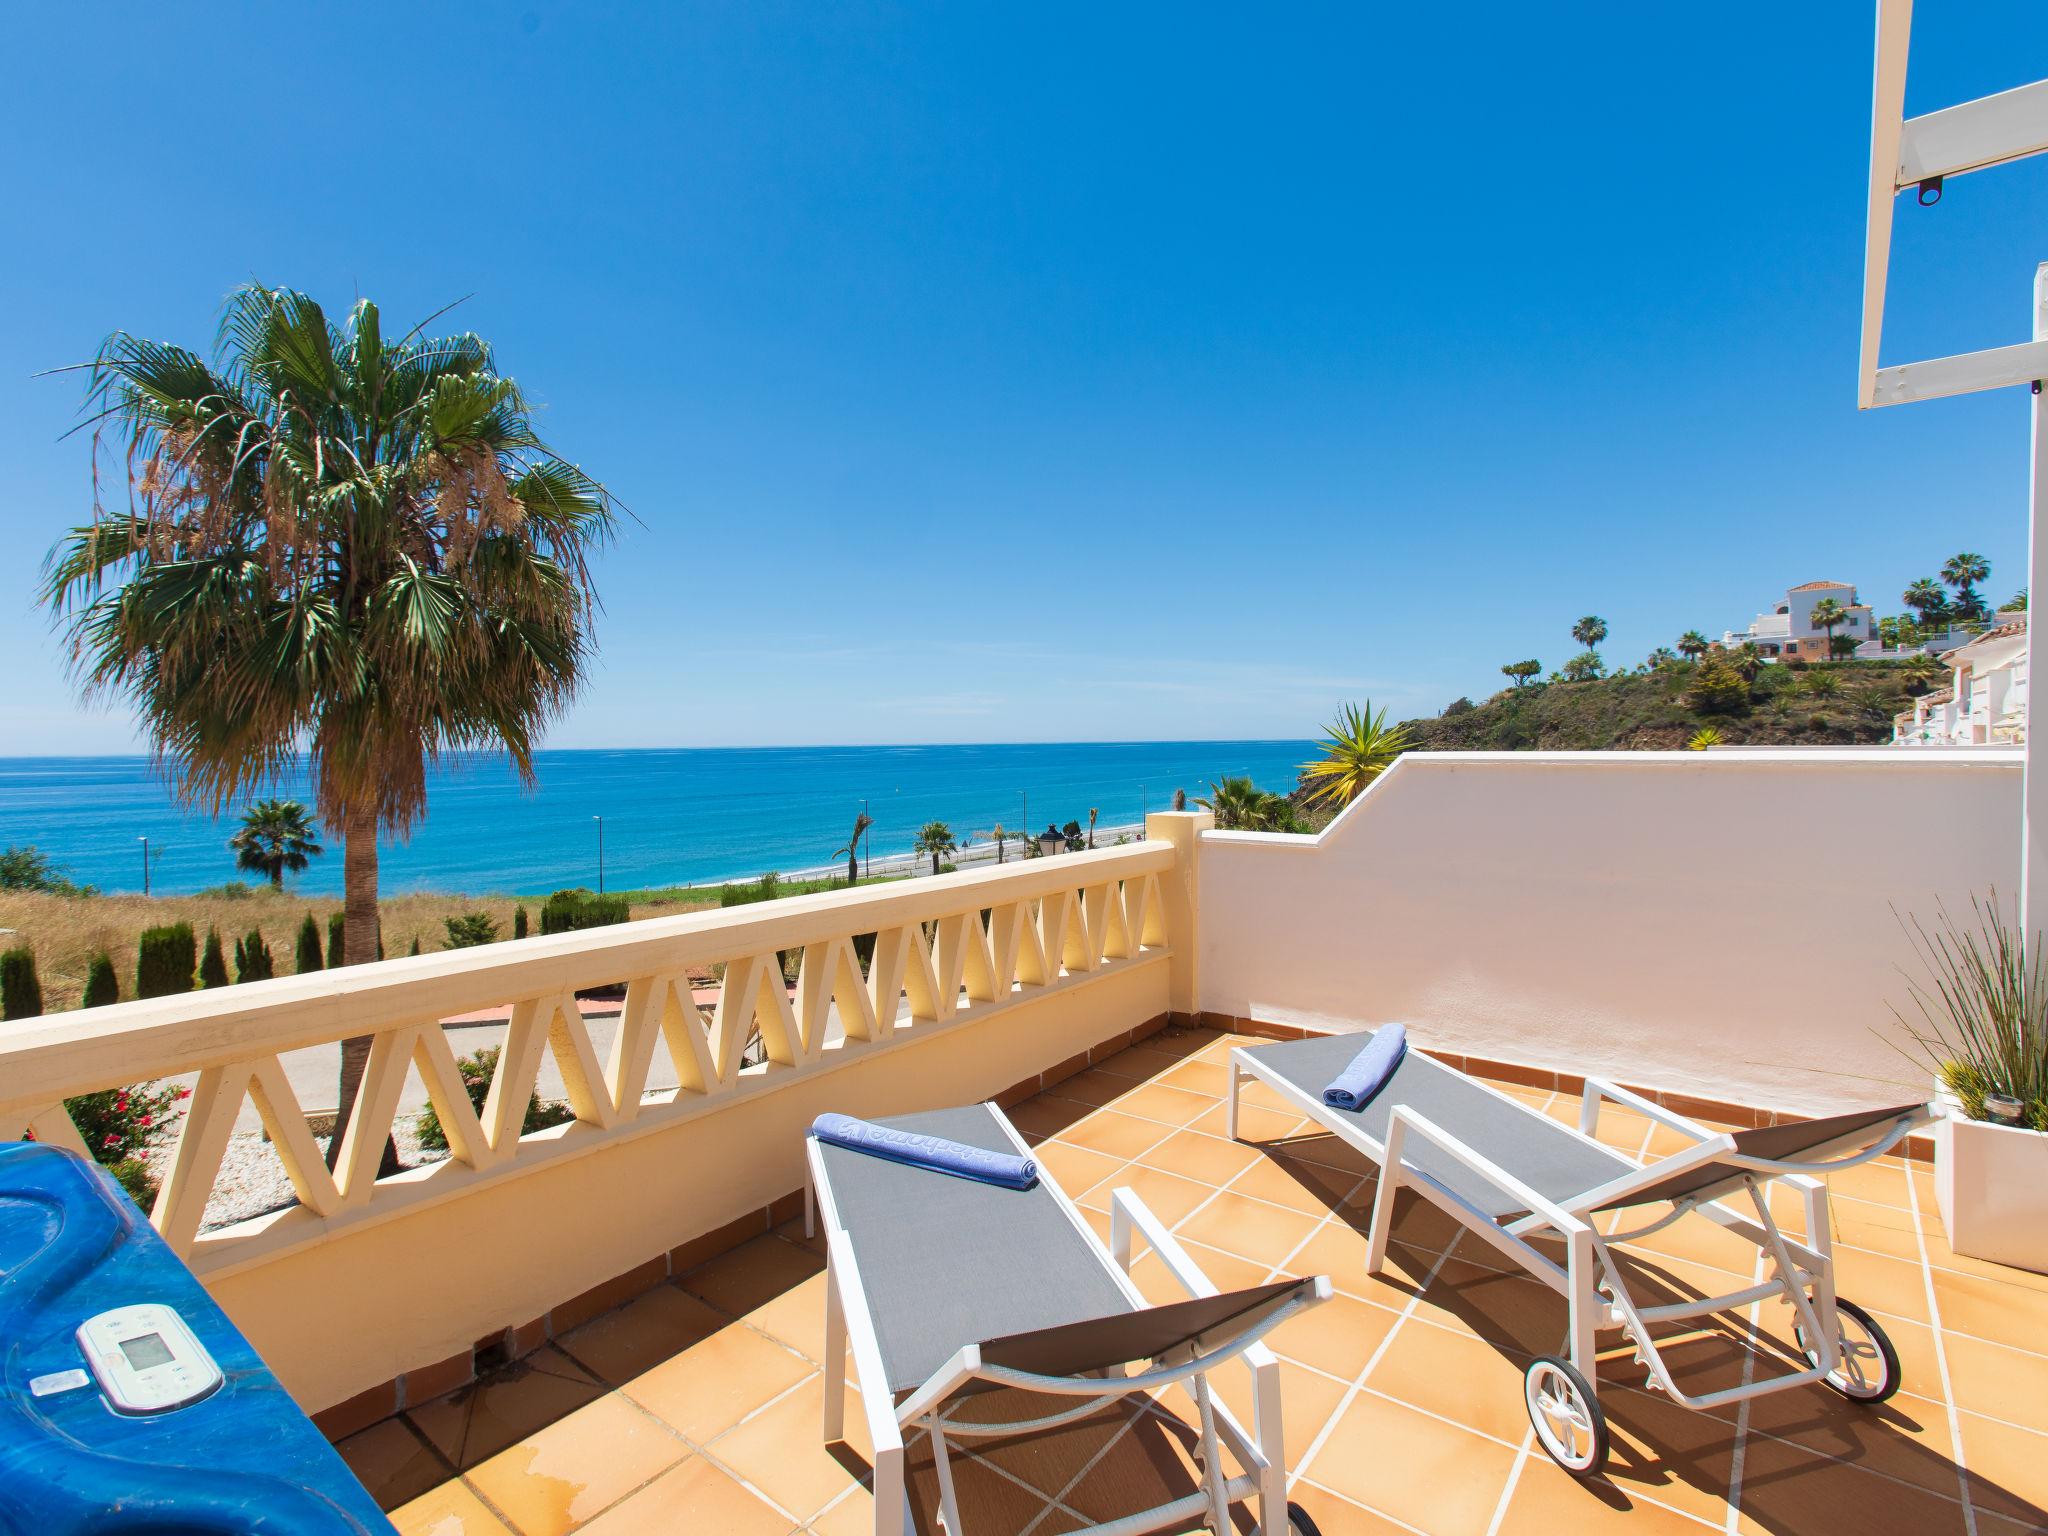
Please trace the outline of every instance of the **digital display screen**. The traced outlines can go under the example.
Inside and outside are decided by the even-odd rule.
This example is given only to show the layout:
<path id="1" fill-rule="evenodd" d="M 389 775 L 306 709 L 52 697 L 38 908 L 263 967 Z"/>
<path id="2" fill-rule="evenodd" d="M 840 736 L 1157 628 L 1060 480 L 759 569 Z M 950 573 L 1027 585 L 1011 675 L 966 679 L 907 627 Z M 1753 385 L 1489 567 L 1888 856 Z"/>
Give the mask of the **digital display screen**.
<path id="1" fill-rule="evenodd" d="M 150 1333 L 119 1341 L 119 1346 L 129 1366 L 136 1371 L 145 1371 L 173 1361 L 173 1353 L 160 1334 Z"/>

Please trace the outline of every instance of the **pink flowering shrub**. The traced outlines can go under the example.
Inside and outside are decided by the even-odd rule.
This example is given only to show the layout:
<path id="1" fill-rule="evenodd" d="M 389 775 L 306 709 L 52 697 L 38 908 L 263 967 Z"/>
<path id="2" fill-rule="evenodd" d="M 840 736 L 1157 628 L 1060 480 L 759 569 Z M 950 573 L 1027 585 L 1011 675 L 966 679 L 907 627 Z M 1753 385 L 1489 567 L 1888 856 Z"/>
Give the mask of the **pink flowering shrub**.
<path id="1" fill-rule="evenodd" d="M 146 1211 L 155 1199 L 157 1184 L 143 1156 L 172 1124 L 171 1107 L 189 1096 L 190 1089 L 153 1084 L 89 1093 L 66 1101 L 67 1110 L 85 1144 L 138 1204 Z"/>

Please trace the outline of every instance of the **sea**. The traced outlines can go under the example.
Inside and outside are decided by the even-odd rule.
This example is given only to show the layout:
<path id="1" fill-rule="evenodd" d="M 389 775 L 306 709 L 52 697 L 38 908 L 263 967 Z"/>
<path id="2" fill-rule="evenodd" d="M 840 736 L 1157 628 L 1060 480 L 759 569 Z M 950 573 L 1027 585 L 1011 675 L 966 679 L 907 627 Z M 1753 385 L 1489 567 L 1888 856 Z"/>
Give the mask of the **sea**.
<path id="1" fill-rule="evenodd" d="M 1307 741 L 1151 742 L 542 751 L 536 754 L 537 787 L 527 791 L 501 756 L 445 762 L 431 774 L 427 815 L 407 840 L 387 842 L 381 852 L 380 884 L 387 895 L 419 890 L 526 895 L 600 883 L 611 891 L 700 884 L 830 866 L 863 808 L 874 818 L 866 849 L 875 859 L 911 851 L 923 822 L 945 820 L 956 836 L 982 841 L 998 823 L 1012 832 L 1086 820 L 1092 806 L 1104 828 L 1141 822 L 1145 811 L 1167 809 L 1177 787 L 1194 799 L 1226 775 L 1250 775 L 1262 788 L 1286 792 L 1316 748 Z M 143 890 L 145 849 L 152 893 L 186 894 L 241 878 L 226 842 L 239 822 L 239 805 L 219 819 L 182 809 L 164 778 L 142 757 L 0 758 L 0 846 L 35 845 L 75 881 L 111 892 Z M 324 836 L 328 851 L 291 883 L 307 894 L 340 894 L 343 864 L 338 836 Z M 302 775 L 287 774 L 269 793 L 311 801 Z"/>

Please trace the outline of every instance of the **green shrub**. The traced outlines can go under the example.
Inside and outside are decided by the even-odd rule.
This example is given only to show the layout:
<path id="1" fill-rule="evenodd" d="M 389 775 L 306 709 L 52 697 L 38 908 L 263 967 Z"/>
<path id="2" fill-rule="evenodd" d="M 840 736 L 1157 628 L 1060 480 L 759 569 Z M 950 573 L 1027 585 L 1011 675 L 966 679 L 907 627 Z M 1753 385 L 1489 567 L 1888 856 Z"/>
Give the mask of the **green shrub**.
<path id="1" fill-rule="evenodd" d="M 191 1090 L 158 1085 L 98 1090 L 66 1101 L 66 1109 L 87 1148 L 145 1212 L 155 1200 L 157 1184 L 143 1156 L 170 1126 L 168 1112 L 173 1104 L 188 1097 Z"/>
<path id="2" fill-rule="evenodd" d="M 1685 692 L 1684 700 L 1689 708 L 1704 714 L 1734 714 L 1746 710 L 1749 703 L 1749 685 L 1737 669 L 1726 661 L 1710 658 L 1701 663 Z"/>
<path id="3" fill-rule="evenodd" d="M 421 954 L 421 940 L 416 934 L 411 943 L 408 953 L 409 956 L 415 957 Z"/>
<path id="4" fill-rule="evenodd" d="M 192 991 L 197 958 L 197 948 L 191 924 L 181 922 L 144 930 L 138 942 L 136 997 L 144 998 Z"/>
<path id="5" fill-rule="evenodd" d="M 235 953 L 235 980 L 241 982 L 269 979 L 274 975 L 274 960 L 259 930 L 253 929 L 237 942 Z"/>
<path id="6" fill-rule="evenodd" d="M 43 1001 L 32 948 L 21 946 L 0 953 L 0 1019 L 13 1020 L 40 1016 L 43 1011 Z"/>
<path id="7" fill-rule="evenodd" d="M 586 889 L 576 888 L 554 892 L 543 906 L 540 917 L 540 931 L 544 935 L 576 931 L 629 921 L 630 906 L 623 896 L 597 895 Z"/>
<path id="8" fill-rule="evenodd" d="M 343 912 L 337 911 L 328 919 L 325 963 L 328 969 L 338 968 L 345 964 L 345 918 Z"/>
<path id="9" fill-rule="evenodd" d="M 756 881 L 727 884 L 720 889 L 720 907 L 730 907 L 777 899 L 782 893 L 782 883 L 778 872 L 767 872 Z"/>
<path id="10" fill-rule="evenodd" d="M 480 946 L 496 942 L 498 936 L 496 922 L 487 912 L 475 911 L 444 919 L 448 949 Z"/>
<path id="11" fill-rule="evenodd" d="M 306 974 L 324 968 L 318 928 L 312 913 L 306 912 L 296 938 L 295 969 L 296 974 Z"/>
<path id="12" fill-rule="evenodd" d="M 119 1001 L 118 979 L 112 959 L 105 951 L 94 952 L 90 962 L 81 1005 L 88 1008 L 109 1005 Z"/>
<path id="13" fill-rule="evenodd" d="M 529 931 L 529 916 L 526 908 L 522 904 L 515 907 L 513 919 L 513 936 L 514 940 L 527 938 Z"/>
<path id="14" fill-rule="evenodd" d="M 227 986 L 230 981 L 223 953 L 222 942 L 217 928 L 209 927 L 199 966 L 199 984 L 202 989 L 208 989 Z"/>
<path id="15" fill-rule="evenodd" d="M 487 1047 L 458 1060 L 458 1067 L 465 1091 L 473 1108 L 481 1114 L 500 1053 L 499 1047 Z M 558 1101 L 542 1101 L 536 1094 L 529 1099 L 521 1130 L 523 1134 L 566 1122 L 575 1117 L 568 1104 Z M 449 1143 L 436 1111 L 431 1104 L 416 1117 L 415 1127 L 420 1146 L 445 1151 Z"/>
<path id="16" fill-rule="evenodd" d="M 230 900 L 241 900 L 252 899 L 256 893 L 256 888 L 248 882 L 235 880 L 195 892 L 196 897 Z"/>

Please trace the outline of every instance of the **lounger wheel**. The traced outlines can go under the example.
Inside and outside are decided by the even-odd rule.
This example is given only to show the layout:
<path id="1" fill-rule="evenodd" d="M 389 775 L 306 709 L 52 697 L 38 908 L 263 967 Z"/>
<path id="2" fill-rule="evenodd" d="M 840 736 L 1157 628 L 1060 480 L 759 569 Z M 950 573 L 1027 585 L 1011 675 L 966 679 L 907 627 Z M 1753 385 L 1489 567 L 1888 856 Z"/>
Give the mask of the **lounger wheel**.
<path id="1" fill-rule="evenodd" d="M 1319 1527 L 1300 1505 L 1290 1502 L 1287 1506 L 1288 1530 L 1301 1536 L 1322 1536 Z"/>
<path id="2" fill-rule="evenodd" d="M 1590 1382 L 1572 1364 L 1555 1357 L 1540 1357 L 1525 1372 L 1525 1400 L 1532 1426 L 1547 1453 L 1564 1469 L 1578 1476 L 1593 1477 L 1603 1469 L 1608 1455 L 1610 1433 Z"/>
<path id="3" fill-rule="evenodd" d="M 1840 1328 L 1842 1364 L 1825 1378 L 1828 1384 L 1850 1400 L 1871 1405 L 1885 1401 L 1900 1389 L 1902 1374 L 1896 1350 L 1885 1331 L 1870 1314 L 1858 1305 L 1838 1298 L 1835 1305 Z M 1809 1360 L 1817 1359 L 1817 1351 L 1807 1348 L 1803 1330 L 1795 1326 L 1795 1333 Z"/>

